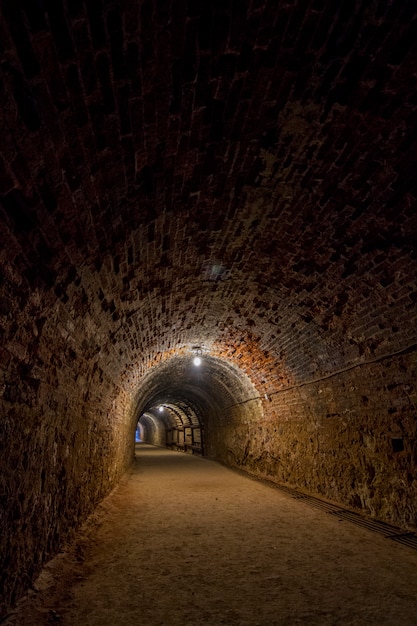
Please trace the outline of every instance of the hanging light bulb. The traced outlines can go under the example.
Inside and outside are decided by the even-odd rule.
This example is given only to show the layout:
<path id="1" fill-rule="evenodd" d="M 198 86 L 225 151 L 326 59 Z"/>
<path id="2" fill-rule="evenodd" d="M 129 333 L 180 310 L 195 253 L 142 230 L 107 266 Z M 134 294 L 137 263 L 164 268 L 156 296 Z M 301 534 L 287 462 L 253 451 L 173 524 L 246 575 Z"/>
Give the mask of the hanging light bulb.
<path id="1" fill-rule="evenodd" d="M 193 363 L 197 367 L 201 365 L 202 361 L 201 356 L 203 352 L 202 348 L 199 346 L 193 346 L 192 351 L 194 356 Z"/>

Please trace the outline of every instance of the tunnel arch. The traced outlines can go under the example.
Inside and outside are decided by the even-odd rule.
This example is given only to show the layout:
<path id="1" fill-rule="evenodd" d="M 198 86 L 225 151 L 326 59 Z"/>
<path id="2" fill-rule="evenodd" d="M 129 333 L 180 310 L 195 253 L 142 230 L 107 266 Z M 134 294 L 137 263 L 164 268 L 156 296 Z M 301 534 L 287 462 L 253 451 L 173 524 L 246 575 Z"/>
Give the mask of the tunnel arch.
<path id="1" fill-rule="evenodd" d="M 138 425 L 141 430 L 143 442 L 155 445 L 168 447 L 172 449 L 202 455 L 204 450 L 203 443 L 202 425 L 196 411 L 188 404 L 183 401 L 177 401 L 175 404 L 171 403 L 165 403 L 150 409 L 144 413 L 139 418 Z"/>
<path id="2" fill-rule="evenodd" d="M 232 428 L 236 419 L 242 424 L 249 421 L 262 421 L 264 415 L 263 400 L 249 376 L 230 361 L 206 354 L 202 354 L 202 364 L 197 368 L 193 363 L 193 353 L 174 356 L 155 366 L 145 375 L 137 391 L 135 415 L 136 423 L 144 424 L 145 440 L 156 444 L 214 457 L 219 456 L 219 444 L 222 440 L 224 431 Z"/>
<path id="3" fill-rule="evenodd" d="M 162 420 L 158 420 L 151 412 L 145 412 L 140 418 L 138 422 L 138 427 L 140 434 L 140 440 L 146 443 L 150 443 L 153 445 L 165 446 L 165 440 L 164 436 L 165 430 L 161 425 Z"/>

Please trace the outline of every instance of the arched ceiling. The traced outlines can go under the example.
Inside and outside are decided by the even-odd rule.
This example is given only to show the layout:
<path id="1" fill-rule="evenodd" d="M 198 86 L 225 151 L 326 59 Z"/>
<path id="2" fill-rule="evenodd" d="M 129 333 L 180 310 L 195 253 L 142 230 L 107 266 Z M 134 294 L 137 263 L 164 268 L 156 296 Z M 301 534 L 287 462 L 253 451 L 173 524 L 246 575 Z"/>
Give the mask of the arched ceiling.
<path id="1" fill-rule="evenodd" d="M 205 3 L 100 0 L 37 2 L 2 2 L 2 91 L 0 158 L 1 202 L 0 260 L 3 270 L 3 334 L 17 344 L 37 349 L 36 334 L 60 345 L 68 358 L 84 364 L 89 390 L 106 381 L 135 398 L 146 371 L 172 358 L 180 358 L 194 345 L 205 345 L 217 363 L 229 361 L 250 377 L 259 393 L 308 380 L 407 347 L 417 339 L 407 320 L 416 301 L 416 64 L 415 7 L 413 2 L 360 3 L 310 2 L 303 4 L 272 1 Z M 198 404 L 202 391 L 182 380 L 184 393 Z M 176 368 L 169 370 L 168 393 L 177 392 Z M 221 368 L 210 376 L 218 383 Z"/>
<path id="2" fill-rule="evenodd" d="M 153 414 L 160 403 L 196 414 L 204 429 L 200 443 L 194 427 L 190 439 L 209 456 L 353 507 L 360 506 L 387 521 L 415 525 L 415 352 L 417 348 L 417 9 L 415 0 L 345 1 L 219 0 L 0 0 L 0 491 L 6 495 L 6 566 L 0 569 L 0 588 L 11 605 L 46 559 L 65 542 L 70 526 L 81 523 L 132 462 L 137 417 Z M 197 374 L 189 364 L 194 346 L 203 349 L 204 365 Z M 155 442 L 163 446 L 163 431 L 156 427 Z M 399 437 L 405 449 L 397 453 L 392 442 Z"/>
<path id="3" fill-rule="evenodd" d="M 168 359 L 156 367 L 150 369 L 141 380 L 137 392 L 136 405 L 136 414 L 139 419 L 141 415 L 150 413 L 156 419 L 164 419 L 168 416 L 175 417 L 175 413 L 184 414 L 185 422 L 207 425 L 210 415 L 226 415 L 230 408 L 244 402 L 251 400 L 259 399 L 256 389 L 248 376 L 241 370 L 226 361 L 205 354 L 201 356 L 201 364 L 197 367 L 194 362 L 194 354 L 191 349 L 188 353 Z"/>

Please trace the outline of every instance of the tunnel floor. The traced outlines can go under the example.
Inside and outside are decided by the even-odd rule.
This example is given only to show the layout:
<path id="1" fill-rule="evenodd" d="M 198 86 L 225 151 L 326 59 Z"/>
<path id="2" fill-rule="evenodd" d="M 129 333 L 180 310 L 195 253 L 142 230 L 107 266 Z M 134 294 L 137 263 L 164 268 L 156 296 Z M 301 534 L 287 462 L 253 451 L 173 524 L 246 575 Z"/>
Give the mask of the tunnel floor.
<path id="1" fill-rule="evenodd" d="M 59 623 L 68 626 L 105 626 L 261 625 L 410 625 L 417 624 L 417 552 L 364 529 L 340 520 L 276 490 L 206 459 L 139 444 L 135 464 L 116 489 L 106 498 L 66 550 L 49 563 L 28 596 L 6 622 L 9 626 Z"/>

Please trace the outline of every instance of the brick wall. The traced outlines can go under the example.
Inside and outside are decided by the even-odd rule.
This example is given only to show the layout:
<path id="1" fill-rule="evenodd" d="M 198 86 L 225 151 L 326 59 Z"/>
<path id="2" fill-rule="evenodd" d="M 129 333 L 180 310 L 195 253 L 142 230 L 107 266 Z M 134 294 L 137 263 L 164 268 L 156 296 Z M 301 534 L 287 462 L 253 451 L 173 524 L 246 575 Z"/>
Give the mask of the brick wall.
<path id="1" fill-rule="evenodd" d="M 132 459 L 134 430 L 140 413 L 171 389 L 173 402 L 188 404 L 199 412 L 209 455 L 415 528 L 416 316 L 417 166 L 416 11 L 414 0 L 373 3 L 314 0 L 304 4 L 272 0 L 202 3 L 187 1 L 47 0 L 43 3 L 2 0 L 0 26 L 0 390 L 0 495 L 3 550 L 0 567 L 5 607 L 21 594 L 44 562 L 116 481 Z M 181 361 L 196 344 L 213 360 L 207 380 L 185 379 Z"/>
<path id="2" fill-rule="evenodd" d="M 245 405 L 245 412 L 236 404 L 226 419 L 220 420 L 214 430 L 216 437 L 214 455 L 227 463 L 250 472 L 328 499 L 406 528 L 416 528 L 416 486 L 414 472 L 417 447 L 417 433 L 414 376 L 416 356 L 415 350 L 410 354 L 403 354 L 368 363 L 328 377 L 282 389 L 263 400 L 264 416 L 259 411 L 259 399 Z"/>

